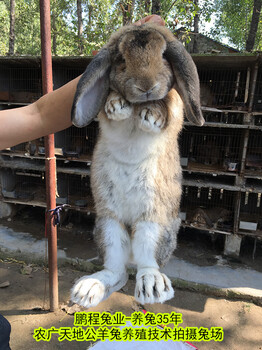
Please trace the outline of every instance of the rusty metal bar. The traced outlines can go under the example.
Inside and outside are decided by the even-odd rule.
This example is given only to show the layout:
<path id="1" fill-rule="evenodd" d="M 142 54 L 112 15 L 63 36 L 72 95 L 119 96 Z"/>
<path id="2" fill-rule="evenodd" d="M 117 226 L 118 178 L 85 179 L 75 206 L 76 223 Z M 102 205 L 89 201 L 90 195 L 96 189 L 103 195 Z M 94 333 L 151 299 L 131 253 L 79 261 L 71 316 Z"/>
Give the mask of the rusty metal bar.
<path id="1" fill-rule="evenodd" d="M 45 137 L 45 144 L 46 188 L 46 204 L 47 208 L 46 225 L 46 231 L 48 239 L 48 253 L 49 275 L 49 285 L 50 307 L 50 311 L 54 311 L 58 309 L 58 282 L 57 259 L 57 232 L 56 227 L 52 223 L 51 213 L 47 211 L 56 207 L 56 162 L 54 150 L 54 134 Z M 43 94 L 47 94 L 53 90 L 52 67 L 51 42 L 50 4 L 50 0 L 40 0 L 40 11 L 41 33 L 42 84 Z"/>

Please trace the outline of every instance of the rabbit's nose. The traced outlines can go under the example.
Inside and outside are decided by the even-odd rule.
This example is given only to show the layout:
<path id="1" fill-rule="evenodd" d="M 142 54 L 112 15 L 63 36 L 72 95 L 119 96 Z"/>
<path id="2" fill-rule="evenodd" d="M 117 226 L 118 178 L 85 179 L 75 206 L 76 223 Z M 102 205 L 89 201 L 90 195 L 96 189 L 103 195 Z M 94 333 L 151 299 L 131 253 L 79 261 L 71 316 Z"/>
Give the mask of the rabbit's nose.
<path id="1" fill-rule="evenodd" d="M 148 97 L 157 89 L 157 87 L 159 84 L 158 83 L 153 86 L 149 88 L 144 86 L 145 87 L 137 87 L 138 91 L 139 91 L 144 94 Z"/>
<path id="2" fill-rule="evenodd" d="M 151 95 L 157 92 L 157 89 L 159 84 L 155 84 L 153 87 L 146 91 L 146 95 L 147 99 L 149 99 Z"/>

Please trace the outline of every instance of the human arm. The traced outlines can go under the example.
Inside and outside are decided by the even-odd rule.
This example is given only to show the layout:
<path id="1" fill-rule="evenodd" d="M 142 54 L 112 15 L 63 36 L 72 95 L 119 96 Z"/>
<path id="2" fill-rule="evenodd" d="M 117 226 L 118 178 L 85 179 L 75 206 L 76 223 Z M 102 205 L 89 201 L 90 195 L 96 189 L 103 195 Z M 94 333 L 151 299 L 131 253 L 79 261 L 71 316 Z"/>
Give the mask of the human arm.
<path id="1" fill-rule="evenodd" d="M 23 107 L 0 111 L 0 150 L 14 145 L 41 137 L 62 130 L 71 126 L 71 109 L 76 88 L 78 82 L 80 78 L 79 76 L 62 87 L 45 95 L 35 102 L 27 106 Z"/>

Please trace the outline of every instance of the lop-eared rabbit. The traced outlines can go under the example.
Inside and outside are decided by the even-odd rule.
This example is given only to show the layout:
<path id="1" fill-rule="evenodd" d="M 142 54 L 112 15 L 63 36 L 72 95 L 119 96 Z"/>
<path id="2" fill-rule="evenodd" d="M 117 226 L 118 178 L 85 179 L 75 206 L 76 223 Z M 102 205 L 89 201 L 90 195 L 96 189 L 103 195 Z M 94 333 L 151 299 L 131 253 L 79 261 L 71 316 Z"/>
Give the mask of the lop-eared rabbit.
<path id="1" fill-rule="evenodd" d="M 73 287 L 71 297 L 72 301 L 85 307 L 94 306 L 125 285 L 128 279 L 127 265 L 130 261 L 137 265 L 135 299 L 142 304 L 163 302 L 173 297 L 174 292 L 169 278 L 159 270 L 168 260 L 176 247 L 177 235 L 180 226 L 179 209 L 181 193 L 181 171 L 178 144 L 178 136 L 183 124 L 183 112 L 195 125 L 202 125 L 204 121 L 200 106 L 199 80 L 195 64 L 183 46 L 167 28 L 154 24 L 145 24 L 141 26 L 130 25 L 122 28 L 111 36 L 110 40 L 93 59 L 79 81 L 72 109 L 72 123 L 78 127 L 84 127 L 98 115 L 100 130 L 99 138 L 94 151 L 91 174 L 91 183 L 96 211 L 96 221 L 94 236 L 104 263 L 104 269 L 91 275 L 80 278 Z"/>

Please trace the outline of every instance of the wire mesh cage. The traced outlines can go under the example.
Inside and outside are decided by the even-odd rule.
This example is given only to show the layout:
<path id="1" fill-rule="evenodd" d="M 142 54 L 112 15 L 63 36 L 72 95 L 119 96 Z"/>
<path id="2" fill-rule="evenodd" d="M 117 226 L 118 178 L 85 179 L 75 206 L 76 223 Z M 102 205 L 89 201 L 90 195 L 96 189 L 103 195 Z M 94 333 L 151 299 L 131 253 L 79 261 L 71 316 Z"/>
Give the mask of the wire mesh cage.
<path id="1" fill-rule="evenodd" d="M 223 124 L 243 125 L 244 123 L 244 113 L 235 113 L 228 111 L 223 111 L 219 110 L 213 111 L 203 109 L 203 115 L 206 123 Z"/>
<path id="2" fill-rule="evenodd" d="M 246 165 L 246 172 L 250 174 L 251 173 L 255 175 L 261 175 L 262 171 L 262 131 L 260 130 L 250 130 L 249 138 L 248 143 L 247 149 L 245 167 Z"/>
<path id="3" fill-rule="evenodd" d="M 254 97 L 253 110 L 256 111 L 261 111 L 262 113 L 262 67 L 261 65 L 258 71 L 256 87 Z"/>
<path id="4" fill-rule="evenodd" d="M 203 171 L 203 170 L 210 171 L 214 171 L 237 172 L 240 166 L 242 151 L 242 131 L 238 129 L 205 128 L 186 127 L 184 128 L 180 138 L 180 153 L 183 161 L 182 166 L 188 170 Z"/>
<path id="5" fill-rule="evenodd" d="M 6 169 L 1 169 L 0 174 L 0 179 L 2 194 L 2 198 L 5 200 L 28 202 L 35 205 L 45 206 L 46 192 L 45 181 L 45 177 L 44 173 L 29 170 L 25 171 Z M 59 173 L 57 175 L 57 205 L 64 204 L 70 204 L 74 209 L 78 207 L 93 212 L 94 204 L 91 192 L 90 181 L 90 177 L 87 175 L 74 175 Z"/>
<path id="6" fill-rule="evenodd" d="M 262 237 L 262 208 L 261 193 L 257 193 L 243 192 L 241 195 L 241 202 L 239 220 L 239 231 L 242 232 L 248 231 L 255 232 Z"/>
<path id="7" fill-rule="evenodd" d="M 86 161 L 86 160 L 90 161 L 97 139 L 99 131 L 98 124 L 96 121 L 94 121 L 84 128 L 77 128 L 73 126 L 56 134 L 55 137 L 55 145 L 57 153 L 63 156 L 68 159 L 76 159 Z"/>
<path id="8" fill-rule="evenodd" d="M 18 154 L 26 156 L 44 156 L 45 154 L 44 139 L 43 137 L 38 139 L 37 139 L 19 144 L 11 147 L 10 150 L 12 152 L 16 154 Z"/>
<path id="9" fill-rule="evenodd" d="M 94 205 L 93 199 L 91 191 L 90 180 L 90 176 L 76 175 L 62 174 L 58 174 L 57 185 L 58 194 L 57 201 L 58 204 L 69 204 L 73 208 L 77 207 L 84 210 L 89 211 L 93 211 Z"/>
<path id="10" fill-rule="evenodd" d="M 42 89 L 41 70 L 36 67 L 6 67 L 2 66 L 0 69 L 0 101 L 4 102 L 29 103 L 33 102 L 42 96 Z"/>
<path id="11" fill-rule="evenodd" d="M 53 81 L 54 89 L 56 89 L 62 86 L 68 82 L 74 79 L 79 76 L 84 72 L 85 68 L 83 67 L 59 67 L 55 66 L 53 69 Z"/>
<path id="12" fill-rule="evenodd" d="M 199 228 L 203 228 L 214 229 L 231 232 L 233 230 L 235 194 L 235 192 L 222 189 L 218 189 L 210 187 L 208 188 L 204 188 L 192 186 L 183 186 L 183 194 L 181 202 L 181 212 L 184 213 L 184 220 L 186 224 Z"/>
<path id="13" fill-rule="evenodd" d="M 223 173 L 219 174 L 214 174 L 206 172 L 201 173 L 199 172 L 194 172 L 185 170 L 183 173 L 183 184 L 186 185 L 200 187 L 206 187 L 219 188 L 217 189 L 223 188 L 228 190 L 232 189 L 233 190 L 235 185 L 236 177 L 237 176 L 227 176 L 229 175 Z"/>
<path id="14" fill-rule="evenodd" d="M 200 80 L 201 94 L 201 106 L 207 106 L 228 109 L 236 108 L 245 110 L 247 106 L 246 105 L 248 98 L 248 93 L 250 78 L 250 68 L 239 68 L 237 69 L 233 67 L 228 68 L 222 67 L 199 67 L 198 70 Z"/>
<path id="15" fill-rule="evenodd" d="M 21 171 L 8 169 L 1 169 L 1 180 L 2 194 L 3 198 L 11 200 L 20 200 L 24 202 L 31 202 L 33 201 L 44 206 L 45 200 L 45 178 L 44 173 L 33 172 L 29 170 L 25 171 Z"/>
<path id="16" fill-rule="evenodd" d="M 253 115 L 253 124 L 256 126 L 262 126 L 262 112 L 261 110 L 261 114 L 257 114 Z"/>

